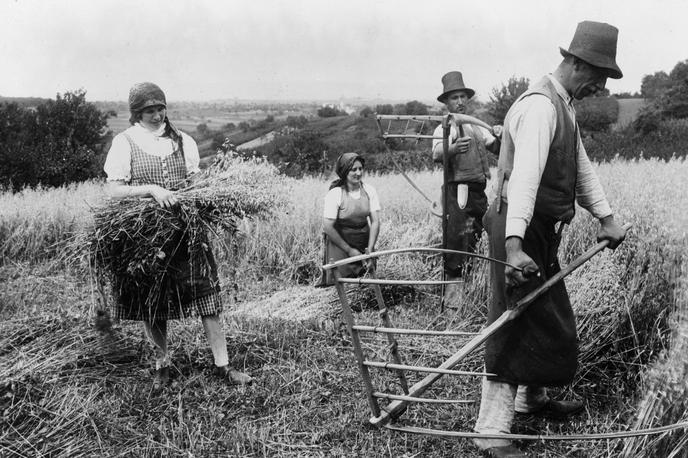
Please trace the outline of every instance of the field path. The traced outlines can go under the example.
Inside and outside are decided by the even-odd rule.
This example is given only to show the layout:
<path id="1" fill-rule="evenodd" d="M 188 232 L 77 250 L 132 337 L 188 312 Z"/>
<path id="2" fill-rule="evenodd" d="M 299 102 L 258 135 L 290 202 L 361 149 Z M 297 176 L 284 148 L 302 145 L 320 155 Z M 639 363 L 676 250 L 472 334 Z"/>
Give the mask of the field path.
<path id="1" fill-rule="evenodd" d="M 266 144 L 270 142 L 274 139 L 276 134 L 275 131 L 272 131 L 259 137 L 244 143 L 237 146 L 237 150 L 246 150 L 256 148 Z"/>

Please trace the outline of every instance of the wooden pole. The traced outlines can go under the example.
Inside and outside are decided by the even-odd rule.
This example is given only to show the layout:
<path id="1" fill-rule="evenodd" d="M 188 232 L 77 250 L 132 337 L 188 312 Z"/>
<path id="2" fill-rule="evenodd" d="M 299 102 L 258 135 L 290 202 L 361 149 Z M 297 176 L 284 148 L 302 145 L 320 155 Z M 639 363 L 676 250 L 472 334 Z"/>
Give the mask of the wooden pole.
<path id="1" fill-rule="evenodd" d="M 322 268 L 326 270 L 352 263 L 368 259 L 381 257 L 385 255 L 418 252 L 427 252 L 440 254 L 449 253 L 463 254 L 469 256 L 486 260 L 492 262 L 499 263 L 517 270 L 522 270 L 518 267 L 510 264 L 503 261 L 480 254 L 456 250 L 450 250 L 434 247 L 411 247 L 409 248 L 400 248 L 388 250 L 376 251 L 372 253 L 355 256 L 336 261 L 332 263 L 323 265 Z"/>
<path id="2" fill-rule="evenodd" d="M 476 401 L 470 400 L 448 399 L 420 398 L 401 395 L 397 395 L 386 393 L 378 392 L 374 392 L 373 395 L 377 398 L 382 398 L 396 400 L 406 400 L 412 402 L 428 403 L 439 404 L 472 404 Z"/>
<path id="3" fill-rule="evenodd" d="M 442 119 L 443 139 L 443 173 L 442 196 L 442 202 L 443 206 L 442 213 L 442 249 L 447 250 L 448 219 L 448 192 L 449 170 L 449 147 L 450 123 L 451 114 Z M 445 286 L 443 285 L 441 289 L 440 310 L 442 314 L 444 312 L 445 302 L 444 298 L 445 294 Z M 445 269 L 447 261 L 447 253 L 443 253 L 443 262 L 442 279 L 446 281 L 446 276 Z"/>
<path id="4" fill-rule="evenodd" d="M 394 370 L 402 369 L 420 372 L 426 372 L 449 375 L 470 376 L 495 376 L 495 374 L 482 372 L 464 371 L 460 371 L 421 366 L 416 366 L 377 361 L 369 361 L 367 360 L 363 362 L 365 366 Z"/>
<path id="5" fill-rule="evenodd" d="M 364 364 L 365 358 L 359 337 L 358 330 L 354 329 L 354 320 L 352 311 L 349 304 L 343 284 L 338 281 L 339 277 L 338 269 L 334 269 L 335 284 L 342 307 L 342 314 L 347 324 L 348 329 L 352 339 L 352 344 L 367 394 L 368 401 L 371 409 L 377 417 L 380 415 L 380 408 L 377 399 L 373 395 L 374 392 L 368 367 Z"/>
<path id="6" fill-rule="evenodd" d="M 385 327 L 391 328 L 392 326 L 387 309 L 385 305 L 380 286 L 377 284 L 373 285 L 373 286 L 381 320 Z M 402 365 L 402 361 L 398 351 L 398 344 L 393 333 L 390 332 L 385 334 L 390 347 L 390 353 L 394 362 L 398 365 Z M 407 394 L 409 389 L 407 380 L 403 369 L 399 368 L 396 372 L 397 372 L 402 389 L 405 394 Z M 370 273 L 371 278 L 376 279 L 374 271 Z"/>
<path id="7" fill-rule="evenodd" d="M 394 328 L 390 328 L 374 326 L 360 325 L 354 325 L 354 329 L 365 332 L 384 333 L 392 332 L 396 334 L 405 335 L 417 335 L 440 336 L 450 337 L 465 336 L 472 336 L 480 334 L 475 332 L 453 331 L 444 331 L 426 330 L 416 329 Z"/>
<path id="8" fill-rule="evenodd" d="M 452 356 L 439 366 L 440 369 L 450 369 L 455 366 L 504 325 L 517 317 L 536 299 L 546 292 L 554 285 L 608 246 L 609 240 L 604 240 L 588 250 L 536 289 L 517 302 L 514 308 L 507 310 L 495 321 L 483 330 Z M 385 412 L 370 419 L 372 425 L 382 426 L 397 417 L 406 410 L 408 401 L 400 400 L 389 404 Z M 435 382 L 443 375 L 438 373 L 433 373 L 418 382 L 411 387 L 408 396 L 419 397 Z M 632 225 L 627 224 L 622 227 L 627 231 Z"/>
<path id="9" fill-rule="evenodd" d="M 376 285 L 408 285 L 429 286 L 444 285 L 458 283 L 463 283 L 463 281 L 457 280 L 394 280 L 378 279 L 352 278 L 344 277 L 339 280 L 343 283 L 365 285 L 363 284 Z"/>

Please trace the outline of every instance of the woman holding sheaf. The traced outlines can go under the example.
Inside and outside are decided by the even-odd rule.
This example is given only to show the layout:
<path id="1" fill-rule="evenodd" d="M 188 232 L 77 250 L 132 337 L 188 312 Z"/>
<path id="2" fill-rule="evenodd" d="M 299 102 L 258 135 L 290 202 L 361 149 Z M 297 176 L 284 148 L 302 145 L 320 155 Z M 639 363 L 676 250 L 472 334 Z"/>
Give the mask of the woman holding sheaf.
<path id="1" fill-rule="evenodd" d="M 165 268 L 165 273 L 159 287 L 160 291 L 151 301 L 148 291 L 142 291 L 135 283 L 122 277 L 115 292 L 117 298 L 114 313 L 118 319 L 142 321 L 145 333 L 155 349 L 155 367 L 153 388 L 158 389 L 168 383 L 170 360 L 167 342 L 167 321 L 195 316 L 200 316 L 214 359 L 214 372 L 228 383 L 251 384 L 252 378 L 229 365 L 226 339 L 219 314 L 223 310 L 216 265 L 212 252 L 205 242 L 194 248 L 189 246 L 188 239 L 180 232 L 178 239 L 170 241 L 169 252 L 171 256 Z M 175 128 L 167 117 L 165 93 L 156 85 L 146 81 L 132 87 L 129 94 L 130 120 L 131 126 L 114 138 L 104 166 L 108 181 L 107 190 L 112 199 L 152 197 L 163 208 L 173 208 L 178 202 L 175 191 L 187 186 L 200 171 L 198 146 L 191 137 Z"/>

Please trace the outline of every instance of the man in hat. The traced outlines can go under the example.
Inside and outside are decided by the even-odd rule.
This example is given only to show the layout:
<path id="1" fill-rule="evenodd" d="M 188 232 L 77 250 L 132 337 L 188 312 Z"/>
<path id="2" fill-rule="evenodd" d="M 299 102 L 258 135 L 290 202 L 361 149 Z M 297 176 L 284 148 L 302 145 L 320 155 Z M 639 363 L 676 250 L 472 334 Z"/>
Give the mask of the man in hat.
<path id="1" fill-rule="evenodd" d="M 487 181 L 490 177 L 487 150 L 497 154 L 499 150 L 499 140 L 488 131 L 480 126 L 465 124 L 458 128 L 452 124 L 450 129 L 448 155 L 449 179 L 443 190 L 447 195 L 445 211 L 448 217 L 445 243 L 447 249 L 469 252 L 474 252 L 483 229 L 482 218 L 487 210 L 488 203 L 485 191 Z M 465 114 L 468 102 L 476 94 L 474 90 L 465 86 L 461 71 L 451 71 L 442 76 L 443 93 L 436 99 L 444 104 L 449 113 Z M 444 270 L 446 280 L 458 280 L 464 276 L 469 260 L 462 254 L 445 255 Z M 444 298 L 445 304 L 460 306 L 462 289 L 458 283 L 446 285 Z M 442 163 L 444 154 L 443 139 L 434 139 L 432 147 L 433 161 Z M 433 137 L 442 137 L 443 129 L 441 125 L 434 130 Z M 496 126 L 494 130 L 501 131 L 501 126 Z"/>
<path id="2" fill-rule="evenodd" d="M 506 115 L 500 154 L 497 198 L 484 218 L 489 237 L 491 256 L 507 262 L 507 267 L 493 263 L 491 267 L 492 300 L 488 314 L 488 323 L 495 321 L 505 310 L 560 270 L 557 255 L 562 228 L 573 219 L 576 202 L 599 220 L 598 240 L 608 240 L 613 249 L 625 238 L 625 230 L 614 221 L 612 211 L 581 142 L 572 102 L 594 94 L 604 88 L 607 78 L 622 78 L 622 73 L 615 61 L 618 30 L 609 24 L 585 21 L 579 23 L 568 50 L 560 49 L 563 59 L 555 71 L 533 85 L 515 102 Z M 509 433 L 515 413 L 540 414 L 561 418 L 576 413 L 584 407 L 582 401 L 557 401 L 549 398 L 544 386 L 562 386 L 570 383 L 576 371 L 578 347 L 574 317 L 564 282 L 558 282 L 524 311 L 522 315 L 503 327 L 487 340 L 485 351 L 486 372 L 494 374 L 483 381 L 481 405 L 475 431 L 484 434 Z M 474 443 L 490 457 L 520 457 L 527 456 L 505 439 L 476 439 Z"/>

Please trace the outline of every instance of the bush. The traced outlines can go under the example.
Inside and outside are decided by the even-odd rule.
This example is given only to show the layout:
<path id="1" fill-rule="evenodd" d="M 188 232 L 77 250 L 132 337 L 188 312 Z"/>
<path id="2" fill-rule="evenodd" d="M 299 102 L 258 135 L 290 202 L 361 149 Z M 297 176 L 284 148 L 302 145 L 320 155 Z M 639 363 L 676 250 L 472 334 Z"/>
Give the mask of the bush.
<path id="1" fill-rule="evenodd" d="M 494 87 L 490 96 L 490 100 L 487 104 L 487 114 L 493 118 L 493 121 L 501 125 L 510 107 L 518 98 L 522 94 L 529 88 L 529 79 L 524 77 L 519 77 L 511 76 L 506 84 L 502 84 L 501 87 Z"/>
<path id="2" fill-rule="evenodd" d="M 55 100 L 50 100 L 37 106 L 34 110 L 26 108 L 20 108 L 15 104 L 6 104 L 0 107 L 0 185 L 17 190 L 27 186 L 32 187 L 42 184 L 48 186 L 58 186 L 99 176 L 102 172 L 104 136 L 108 115 L 100 111 L 93 104 L 85 102 L 86 91 L 81 90 L 73 92 L 68 92 L 63 96 L 57 95 Z"/>
<path id="3" fill-rule="evenodd" d="M 651 104 L 642 108 L 633 122 L 632 127 L 635 132 L 643 135 L 647 135 L 658 130 L 662 121 L 662 116 L 661 109 L 655 104 Z"/>
<path id="4" fill-rule="evenodd" d="M 298 128 L 302 128 L 306 126 L 308 123 L 308 119 L 303 115 L 299 115 L 301 116 L 288 116 L 286 119 L 286 125 L 289 127 Z"/>
<path id="5" fill-rule="evenodd" d="M 373 109 L 367 106 L 360 110 L 359 115 L 362 117 L 368 117 L 373 115 L 374 114 Z"/>
<path id="6" fill-rule="evenodd" d="M 413 101 L 407 102 L 404 107 L 405 114 L 410 115 L 428 115 L 428 106 L 418 101 L 414 100 Z"/>
<path id="7" fill-rule="evenodd" d="M 394 107 L 390 104 L 382 104 L 376 106 L 375 111 L 378 115 L 389 115 L 394 113 Z"/>
<path id="8" fill-rule="evenodd" d="M 324 118 L 340 116 L 349 116 L 346 112 L 331 106 L 323 106 L 317 110 L 318 116 Z"/>
<path id="9" fill-rule="evenodd" d="M 618 156 L 624 159 L 655 158 L 663 160 L 669 160 L 673 157 L 685 157 L 688 150 L 688 120 L 665 120 L 659 122 L 658 127 L 655 131 L 645 134 L 635 132 L 632 126 L 618 132 L 606 133 L 597 133 L 583 140 L 588 155 L 591 159 L 602 162 L 611 160 Z"/>
<path id="10" fill-rule="evenodd" d="M 661 117 L 665 119 L 679 119 L 688 118 L 688 60 L 684 61 L 678 62 L 668 75 L 663 71 L 650 75 L 645 75 L 642 80 L 641 91 L 643 96 L 654 101 L 657 109 L 661 113 Z M 642 130 L 651 127 L 651 123 L 647 126 L 642 123 L 639 127 Z"/>
<path id="11" fill-rule="evenodd" d="M 612 97 L 590 97 L 575 102 L 576 114 L 576 118 L 582 130 L 596 132 L 603 132 L 608 131 L 611 125 L 617 122 L 619 111 L 618 101 Z"/>
<path id="12" fill-rule="evenodd" d="M 326 165 L 328 148 L 322 139 L 322 133 L 306 129 L 278 135 L 273 142 L 264 148 L 258 148 L 257 152 L 266 156 L 269 161 L 278 167 L 281 173 L 294 177 L 302 177 L 307 174 L 320 173 Z"/>

